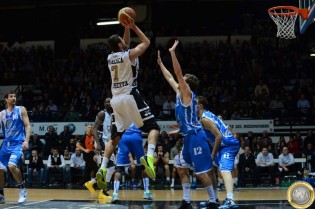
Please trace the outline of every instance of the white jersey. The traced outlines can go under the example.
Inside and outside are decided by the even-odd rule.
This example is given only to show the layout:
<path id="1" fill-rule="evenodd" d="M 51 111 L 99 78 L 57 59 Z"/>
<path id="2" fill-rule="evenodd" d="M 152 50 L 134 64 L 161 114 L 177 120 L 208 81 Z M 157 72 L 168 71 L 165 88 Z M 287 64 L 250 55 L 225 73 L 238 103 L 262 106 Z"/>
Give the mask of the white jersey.
<path id="1" fill-rule="evenodd" d="M 126 50 L 128 51 L 112 53 L 108 55 L 107 59 L 108 63 L 108 67 L 110 71 L 112 82 L 111 89 L 113 97 L 119 95 L 124 94 L 128 94 L 130 93 L 132 89 L 137 87 L 137 79 L 139 67 L 139 61 L 137 57 L 133 62 L 130 61 L 129 56 L 130 50 Z"/>
<path id="2" fill-rule="evenodd" d="M 111 137 L 111 122 L 112 118 L 110 114 L 105 110 L 103 110 L 105 115 L 104 118 L 103 125 L 103 129 L 102 138 L 105 144 L 105 140 L 107 142 Z"/>

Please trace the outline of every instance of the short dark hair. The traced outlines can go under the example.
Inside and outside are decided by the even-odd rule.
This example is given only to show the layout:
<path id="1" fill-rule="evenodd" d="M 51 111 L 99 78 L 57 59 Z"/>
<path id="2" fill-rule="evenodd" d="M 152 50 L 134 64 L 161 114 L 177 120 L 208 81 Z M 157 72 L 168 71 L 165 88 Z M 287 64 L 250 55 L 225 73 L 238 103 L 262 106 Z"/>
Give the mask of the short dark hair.
<path id="1" fill-rule="evenodd" d="M 196 99 L 198 100 L 198 104 L 202 104 L 204 107 L 205 109 L 208 104 L 208 102 L 206 98 L 207 97 L 201 96 L 197 96 Z"/>
<path id="2" fill-rule="evenodd" d="M 118 44 L 121 43 L 121 39 L 119 35 L 117 34 L 113 34 L 115 35 L 110 36 L 109 40 L 108 38 L 108 43 L 109 47 L 112 52 L 117 52 L 119 51 L 119 47 Z"/>
<path id="3" fill-rule="evenodd" d="M 200 82 L 199 80 L 195 75 L 191 74 L 185 74 L 185 76 L 187 79 L 186 78 L 186 83 L 187 83 L 192 91 L 196 91 L 198 89 Z"/>
<path id="4" fill-rule="evenodd" d="M 13 94 L 17 95 L 17 93 L 15 91 L 11 90 L 9 91 L 4 94 L 4 98 L 7 99 L 9 95 L 9 94 Z"/>

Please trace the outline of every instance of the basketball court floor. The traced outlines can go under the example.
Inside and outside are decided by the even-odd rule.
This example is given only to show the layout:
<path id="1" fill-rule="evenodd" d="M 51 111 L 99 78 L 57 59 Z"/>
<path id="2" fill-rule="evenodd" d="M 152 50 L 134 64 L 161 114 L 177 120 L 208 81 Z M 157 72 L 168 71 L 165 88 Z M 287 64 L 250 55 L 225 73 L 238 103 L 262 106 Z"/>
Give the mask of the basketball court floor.
<path id="1" fill-rule="evenodd" d="M 88 190 L 72 189 L 28 189 L 28 202 L 22 205 L 17 205 L 18 189 L 14 188 L 5 188 L 6 203 L 1 205 L 0 208 L 12 209 L 15 208 L 49 209 L 95 209 L 99 208 L 122 209 L 176 209 L 180 206 L 182 198 L 182 192 L 180 188 L 176 189 L 158 190 L 151 190 L 154 196 L 154 201 L 142 200 L 143 190 L 120 190 L 119 193 L 120 202 L 115 205 L 98 201 L 97 195 L 91 194 Z M 289 209 L 293 208 L 287 200 L 287 190 L 280 188 L 267 188 L 241 189 L 234 194 L 240 209 Z M 206 201 L 207 195 L 203 189 L 191 190 L 191 198 L 195 209 L 198 209 L 200 202 Z M 221 202 L 225 199 L 225 192 L 223 191 L 218 193 L 218 196 Z"/>

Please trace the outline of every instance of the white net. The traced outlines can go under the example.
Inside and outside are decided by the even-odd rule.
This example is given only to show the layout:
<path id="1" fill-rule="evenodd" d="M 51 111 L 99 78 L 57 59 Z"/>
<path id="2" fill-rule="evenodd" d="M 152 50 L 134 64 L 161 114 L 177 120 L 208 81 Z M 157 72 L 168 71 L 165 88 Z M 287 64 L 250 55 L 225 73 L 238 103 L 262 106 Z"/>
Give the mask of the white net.
<path id="1" fill-rule="evenodd" d="M 283 38 L 286 39 L 292 39 L 296 37 L 295 34 L 294 28 L 296 20 L 299 12 L 293 9 L 286 8 L 282 8 L 276 7 L 278 8 L 273 8 L 269 10 L 269 14 L 270 16 L 276 24 L 277 26 L 277 37 Z"/>

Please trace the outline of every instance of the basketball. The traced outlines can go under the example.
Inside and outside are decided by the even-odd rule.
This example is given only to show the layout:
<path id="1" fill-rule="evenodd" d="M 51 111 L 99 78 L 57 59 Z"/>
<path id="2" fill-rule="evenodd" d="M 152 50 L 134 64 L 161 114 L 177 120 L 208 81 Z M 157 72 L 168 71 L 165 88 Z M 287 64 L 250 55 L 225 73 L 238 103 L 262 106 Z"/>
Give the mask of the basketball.
<path id="1" fill-rule="evenodd" d="M 136 16 L 136 12 L 134 11 L 135 10 L 129 7 L 125 7 L 121 9 L 120 9 L 118 13 L 118 21 L 122 24 L 123 24 L 125 20 L 131 19 L 135 20 Z"/>

